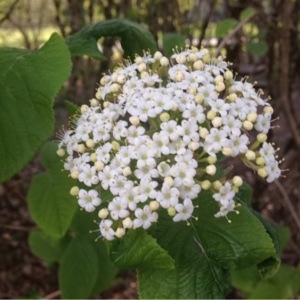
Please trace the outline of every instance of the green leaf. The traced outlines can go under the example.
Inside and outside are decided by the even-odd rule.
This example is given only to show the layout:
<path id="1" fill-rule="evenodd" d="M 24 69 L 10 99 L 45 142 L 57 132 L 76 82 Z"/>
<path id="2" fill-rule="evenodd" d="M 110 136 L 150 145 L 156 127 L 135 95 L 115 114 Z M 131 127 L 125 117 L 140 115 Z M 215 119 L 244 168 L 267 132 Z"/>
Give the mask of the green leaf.
<path id="1" fill-rule="evenodd" d="M 298 292 L 300 279 L 299 275 L 294 267 L 287 265 L 282 265 L 277 274 L 273 277 L 266 280 L 261 280 L 259 274 L 255 268 L 250 268 L 239 270 L 232 271 L 232 281 L 233 285 L 237 288 L 249 299 L 288 299 L 295 298 Z"/>
<path id="2" fill-rule="evenodd" d="M 216 28 L 216 32 L 215 33 L 216 37 L 223 37 L 227 35 L 238 23 L 238 21 L 234 19 L 230 18 L 228 18 L 224 20 L 217 24 Z"/>
<path id="3" fill-rule="evenodd" d="M 59 261 L 60 258 L 64 250 L 70 241 L 70 237 L 65 237 L 62 239 L 55 239 L 47 235 L 43 232 L 41 230 L 37 230 L 30 233 L 28 241 L 32 252 L 38 257 L 45 261 L 49 266 L 55 262 Z"/>
<path id="4" fill-rule="evenodd" d="M 143 54 L 143 51 L 149 50 L 153 53 L 156 49 L 156 44 L 154 39 L 150 32 L 142 26 L 130 21 L 122 19 L 111 19 L 113 20 L 108 20 L 91 25 L 85 27 L 74 35 L 67 37 L 66 42 L 69 47 L 72 56 L 88 55 L 101 60 L 103 57 L 98 48 L 97 43 L 101 37 L 113 36 L 120 37 L 125 56 L 129 56 L 132 60 L 136 54 Z"/>
<path id="5" fill-rule="evenodd" d="M 166 217 L 162 219 L 157 226 L 156 236 L 160 245 L 169 252 L 169 253 L 175 260 L 176 264 L 175 269 L 171 270 L 147 269 L 138 269 L 138 280 L 139 294 L 142 299 L 209 299 L 224 298 L 230 289 L 229 275 L 227 270 L 214 264 L 201 249 L 196 241 L 194 229 L 192 227 L 180 222 L 176 223 Z"/>
<path id="6" fill-rule="evenodd" d="M 90 213 L 83 211 L 78 210 L 74 217 L 70 228 L 75 234 L 75 236 L 81 236 L 84 238 L 88 238 L 98 257 L 98 269 L 99 271 L 93 288 L 90 294 L 90 296 L 96 295 L 105 290 L 110 286 L 116 275 L 118 270 L 113 264 L 110 259 L 108 252 L 105 245 L 103 241 L 99 239 L 99 232 L 97 232 L 99 225 L 97 225 L 92 221 L 98 218 L 97 211 Z"/>
<path id="7" fill-rule="evenodd" d="M 62 297 L 71 299 L 76 298 L 88 298 L 91 294 L 96 283 L 99 271 L 98 266 L 99 265 L 98 256 L 94 248 L 89 239 L 80 236 L 73 239 L 66 250 L 61 260 L 58 277 L 59 277 L 59 285 L 62 293 Z"/>
<path id="8" fill-rule="evenodd" d="M 249 8 L 245 8 L 240 14 L 240 20 L 242 21 L 253 16 L 256 12 L 256 10 L 252 7 L 247 7 Z"/>
<path id="9" fill-rule="evenodd" d="M 268 44 L 264 41 L 252 41 L 248 43 L 247 42 L 246 48 L 247 52 L 255 56 L 262 56 L 266 54 L 268 50 Z"/>
<path id="10" fill-rule="evenodd" d="M 193 223 L 198 234 L 198 241 L 202 246 L 209 258 L 219 265 L 226 268 L 231 268 L 244 267 L 259 263 L 275 255 L 275 250 L 272 241 L 265 228 L 257 218 L 246 206 L 242 205 L 237 208 L 239 214 L 231 213 L 227 217 L 232 221 L 229 223 L 226 218 L 215 218 L 214 215 L 218 210 L 218 206 L 209 193 L 201 192 L 198 204 L 199 208 L 197 208 L 195 214 L 199 220 Z"/>
<path id="11" fill-rule="evenodd" d="M 0 48 L 0 134 L 1 138 L 0 147 L 0 183 L 8 179 L 14 174 L 23 168 L 26 164 L 33 156 L 45 140 L 51 136 L 53 129 L 54 121 L 52 105 L 53 105 L 53 98 L 69 75 L 71 67 L 70 54 L 62 38 L 55 34 L 53 34 L 47 43 L 40 49 L 36 51 L 8 48 Z"/>
<path id="12" fill-rule="evenodd" d="M 143 230 L 132 230 L 127 233 L 125 237 L 121 239 L 114 242 L 111 251 L 111 256 L 114 264 L 120 267 L 146 269 L 170 269 L 174 268 L 174 261 L 165 250 L 160 247 L 157 243 L 155 239 L 148 234 Z"/>
<path id="13" fill-rule="evenodd" d="M 239 192 L 236 195 L 237 200 L 241 203 L 246 205 L 250 207 L 251 206 L 252 194 L 252 187 L 248 184 L 245 181 L 242 186 L 239 188 Z"/>
<path id="14" fill-rule="evenodd" d="M 186 36 L 176 33 L 164 33 L 163 36 L 163 51 L 165 56 L 169 57 L 174 53 L 173 49 L 176 47 L 178 47 L 180 49 L 184 47 L 185 46 Z"/>
<path id="15" fill-rule="evenodd" d="M 28 203 L 31 216 L 41 229 L 47 234 L 56 238 L 64 236 L 67 231 L 78 206 L 75 198 L 68 193 L 73 185 L 73 180 L 68 177 L 67 174 L 62 171 L 63 167 L 62 163 L 56 155 L 57 145 L 49 142 L 42 148 L 42 161 L 44 166 L 48 168 L 48 172 L 35 176 L 31 184 L 28 194 Z"/>

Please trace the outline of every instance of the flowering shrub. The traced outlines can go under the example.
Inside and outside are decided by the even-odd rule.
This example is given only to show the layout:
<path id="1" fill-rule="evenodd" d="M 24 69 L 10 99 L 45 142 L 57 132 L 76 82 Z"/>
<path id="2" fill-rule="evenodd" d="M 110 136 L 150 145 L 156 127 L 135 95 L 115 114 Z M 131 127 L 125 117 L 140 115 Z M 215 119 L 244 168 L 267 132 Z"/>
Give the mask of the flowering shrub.
<path id="1" fill-rule="evenodd" d="M 112 73 L 102 77 L 95 96 L 90 102 L 90 106 L 83 105 L 78 116 L 71 121 L 70 129 L 65 132 L 59 145 L 58 155 L 64 158 L 64 167 L 79 184 L 72 187 L 70 194 L 77 197 L 79 206 L 87 212 L 98 210 L 100 234 L 106 240 L 124 237 L 127 230 L 140 228 L 147 229 L 159 220 L 160 211 L 165 209 L 174 222 L 184 221 L 189 225 L 192 218 L 197 219 L 193 214 L 197 201 L 201 196 L 203 191 L 209 191 L 219 207 L 219 211 L 214 214 L 215 218 L 226 217 L 230 223 L 230 212 L 240 213 L 235 197 L 243 183 L 242 178 L 238 175 L 228 179 L 221 163 L 232 157 L 237 157 L 270 183 L 281 175 L 276 156 L 276 151 L 271 143 L 267 143 L 267 134 L 270 128 L 273 110 L 266 99 L 262 98 L 262 91 L 256 91 L 253 85 L 245 80 L 236 80 L 223 59 L 211 57 L 207 49 L 189 49 L 173 54 L 170 60 L 158 52 L 136 57 L 134 63 L 127 61 Z"/>

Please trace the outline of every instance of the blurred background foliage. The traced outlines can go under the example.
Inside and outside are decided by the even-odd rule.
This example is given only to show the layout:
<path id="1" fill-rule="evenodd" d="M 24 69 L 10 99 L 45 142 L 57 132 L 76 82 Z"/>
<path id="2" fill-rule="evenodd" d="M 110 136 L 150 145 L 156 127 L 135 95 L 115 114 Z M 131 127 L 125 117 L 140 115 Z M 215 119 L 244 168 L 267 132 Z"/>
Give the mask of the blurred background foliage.
<path id="1" fill-rule="evenodd" d="M 300 190 L 299 186 L 300 176 L 300 103 L 300 0 L 119 0 L 0 0 L 0 46 L 8 46 L 25 48 L 33 50 L 39 48 L 50 36 L 54 31 L 65 37 L 77 32 L 87 25 L 116 18 L 132 20 L 148 28 L 155 38 L 159 49 L 167 55 L 171 54 L 175 46 L 182 47 L 187 44 L 199 47 L 206 46 L 216 55 L 222 54 L 233 63 L 232 67 L 239 77 L 248 76 L 250 81 L 257 81 L 256 88 L 263 88 L 267 97 L 269 94 L 273 100 L 272 105 L 275 109 L 275 115 L 279 117 L 274 124 L 271 139 L 280 146 L 279 156 L 286 157 L 281 169 L 289 170 L 278 182 L 269 186 L 241 166 L 245 178 L 254 188 L 253 206 L 267 218 L 273 220 L 276 224 L 287 228 L 289 238 L 282 256 L 283 262 L 291 268 L 298 265 L 300 260 Z M 87 57 L 74 57 L 72 73 L 55 102 L 55 107 L 57 128 L 67 123 L 67 111 L 65 107 L 66 99 L 81 105 L 94 96 L 96 86 L 102 74 L 117 65 L 122 58 L 122 50 L 120 42 L 114 37 L 107 37 L 98 41 L 99 50 L 105 55 L 99 60 Z M 1 195 L 12 186 L 9 182 L 3 184 Z M 241 296 L 253 291 L 253 285 L 248 285 Z M 292 297 L 295 290 L 291 290 L 283 297 Z M 236 277 L 237 286 L 243 291 L 243 286 Z M 269 290 L 273 283 L 268 281 L 266 285 Z M 255 283 L 255 275 L 248 282 Z M 30 176 L 24 180 L 30 181 Z M 274 284 L 277 285 L 275 277 Z"/>

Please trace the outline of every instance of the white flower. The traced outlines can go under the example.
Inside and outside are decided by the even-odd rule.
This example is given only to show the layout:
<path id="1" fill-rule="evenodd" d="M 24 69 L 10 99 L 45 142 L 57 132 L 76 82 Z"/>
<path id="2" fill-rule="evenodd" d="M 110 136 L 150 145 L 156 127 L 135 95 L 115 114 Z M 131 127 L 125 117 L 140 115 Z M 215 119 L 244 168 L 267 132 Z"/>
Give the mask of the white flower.
<path id="1" fill-rule="evenodd" d="M 104 219 L 106 220 L 102 220 L 99 225 L 100 232 L 105 239 L 109 240 L 113 240 L 114 238 L 115 232 L 111 227 L 113 224 L 112 220 Z"/>
<path id="2" fill-rule="evenodd" d="M 115 220 L 122 219 L 126 218 L 129 214 L 129 212 L 127 209 L 128 204 L 126 199 L 119 197 L 115 197 L 108 205 L 108 209 L 110 212 L 111 217 Z"/>
<path id="3" fill-rule="evenodd" d="M 232 187 L 229 182 L 226 182 L 225 185 L 224 185 L 220 188 L 219 192 L 214 194 L 213 197 L 216 201 L 221 203 L 222 206 L 226 206 L 231 200 L 233 200 L 235 193 L 232 189 Z"/>
<path id="4" fill-rule="evenodd" d="M 204 148 L 208 154 L 218 153 L 221 149 L 222 147 L 226 145 L 227 139 L 227 134 L 225 130 L 220 129 L 220 130 L 216 128 L 212 128 L 209 132 L 209 133 L 205 138 L 204 144 Z"/>
<path id="5" fill-rule="evenodd" d="M 160 192 L 158 192 L 157 196 L 157 200 L 163 208 L 169 208 L 170 206 L 174 206 L 178 203 L 179 195 L 179 191 L 177 188 L 173 187 L 171 187 L 167 184 L 163 184 L 163 185 Z"/>
<path id="6" fill-rule="evenodd" d="M 157 213 L 152 211 L 149 205 L 146 205 L 142 208 L 144 209 L 138 208 L 135 211 L 135 213 L 136 219 L 133 220 L 133 224 L 134 228 L 144 227 L 142 228 L 147 229 L 151 226 L 152 223 L 157 222 L 158 216 L 158 214 Z"/>
<path id="7" fill-rule="evenodd" d="M 254 126 L 257 131 L 265 133 L 268 133 L 269 130 L 271 125 L 271 115 L 270 113 L 266 113 L 262 115 L 258 115 L 255 125 L 256 126 Z"/>
<path id="8" fill-rule="evenodd" d="M 79 181 L 84 183 L 85 185 L 89 187 L 98 183 L 99 181 L 99 179 L 96 173 L 96 169 L 95 167 L 91 167 L 87 164 L 86 164 L 82 166 L 79 175 Z"/>
<path id="9" fill-rule="evenodd" d="M 84 209 L 88 212 L 91 212 L 95 210 L 95 207 L 100 205 L 101 203 L 101 201 L 99 197 L 98 196 L 98 192 L 95 190 L 91 190 L 87 191 L 83 189 L 80 189 L 78 195 L 78 204 Z"/>
<path id="10" fill-rule="evenodd" d="M 175 205 L 175 209 L 177 213 L 173 218 L 173 220 L 174 222 L 185 221 L 189 219 L 191 217 L 194 210 L 194 206 L 191 200 L 192 199 L 186 198 L 183 203 L 184 204 L 178 203 L 179 204 Z"/>

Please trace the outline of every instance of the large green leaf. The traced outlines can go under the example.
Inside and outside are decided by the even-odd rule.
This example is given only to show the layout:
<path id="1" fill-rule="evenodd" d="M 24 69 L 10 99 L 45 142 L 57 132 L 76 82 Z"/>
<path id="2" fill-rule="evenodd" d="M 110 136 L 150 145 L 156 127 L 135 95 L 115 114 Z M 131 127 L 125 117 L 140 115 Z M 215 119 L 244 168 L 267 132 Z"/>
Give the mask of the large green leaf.
<path id="1" fill-rule="evenodd" d="M 79 210 L 74 217 L 70 229 L 74 232 L 76 236 L 81 236 L 84 238 L 88 238 L 90 243 L 94 249 L 98 257 L 98 269 L 99 271 L 93 288 L 90 294 L 90 296 L 96 295 L 106 290 L 111 284 L 116 275 L 118 270 L 113 264 L 110 259 L 108 252 L 104 243 L 99 237 L 100 233 L 96 231 L 100 228 L 92 221 L 98 218 L 97 213 L 99 212 L 88 213 L 84 211 Z"/>
<path id="2" fill-rule="evenodd" d="M 175 259 L 176 265 L 175 269 L 168 270 L 166 269 L 138 269 L 138 278 L 139 294 L 142 299 L 215 299 L 224 298 L 230 289 L 229 274 L 227 270 L 218 266 L 211 260 L 207 256 L 200 248 L 195 239 L 195 233 L 193 228 L 183 223 L 174 223 L 166 218 L 160 222 L 158 231 L 156 234 L 158 241 L 164 249 L 168 250 L 169 254 Z"/>
<path id="3" fill-rule="evenodd" d="M 73 238 L 61 259 L 59 271 L 59 283 L 63 298 L 80 298 L 84 299 L 90 296 L 96 283 L 99 270 L 98 267 L 99 262 L 97 253 L 92 243 L 88 238 L 81 236 Z"/>
<path id="4" fill-rule="evenodd" d="M 195 214 L 199 219 L 193 223 L 196 231 L 198 240 L 209 257 L 211 259 L 219 265 L 228 268 L 244 267 L 259 263 L 276 255 L 276 253 L 272 240 L 260 220 L 244 205 L 240 205 L 237 209 L 239 213 L 237 214 L 233 212 L 228 215 L 230 222 L 225 218 L 215 218 L 214 215 L 218 210 L 216 203 L 212 198 L 209 193 L 201 192 L 198 202 L 199 209 L 197 207 Z"/>
<path id="5" fill-rule="evenodd" d="M 71 66 L 70 55 L 63 39 L 54 33 L 49 40 L 40 50 L 34 51 L 10 48 L 0 48 L 0 147 L 0 182 L 8 179 L 26 165 L 26 164 L 33 156 L 41 145 L 52 133 L 54 121 L 52 106 L 54 96 L 67 78 L 70 72 Z"/>
<path id="6" fill-rule="evenodd" d="M 74 56 L 88 55 L 100 59 L 104 56 L 101 54 L 97 45 L 98 40 L 102 37 L 115 36 L 120 37 L 125 56 L 129 56 L 130 58 L 134 58 L 135 54 L 143 54 L 143 51 L 149 50 L 153 53 L 156 49 L 156 44 L 154 39 L 150 32 L 142 26 L 130 21 L 122 19 L 111 19 L 113 20 L 108 20 L 91 25 L 85 27 L 74 35 L 67 37 L 66 42 L 69 47 L 71 54 Z"/>
<path id="7" fill-rule="evenodd" d="M 111 250 L 111 256 L 115 264 L 119 267 L 126 267 L 144 269 L 170 269 L 174 268 L 174 261 L 165 250 L 160 247 L 157 243 L 155 239 L 148 234 L 143 230 L 130 230 L 124 238 L 115 241 Z"/>
<path id="8" fill-rule="evenodd" d="M 30 233 L 28 241 L 32 252 L 37 256 L 46 262 L 49 266 L 55 262 L 58 262 L 64 251 L 70 241 L 70 237 L 66 236 L 61 239 L 56 239 L 52 237 L 47 235 L 41 230 L 37 230 Z"/>
<path id="9" fill-rule="evenodd" d="M 57 144 L 48 142 L 42 150 L 42 161 L 44 166 L 48 168 L 48 172 L 35 176 L 31 184 L 28 194 L 29 208 L 32 218 L 45 233 L 56 238 L 64 236 L 67 231 L 78 206 L 75 198 L 70 195 L 69 192 L 74 182 L 62 171 L 63 167 L 62 163 L 56 156 Z"/>

